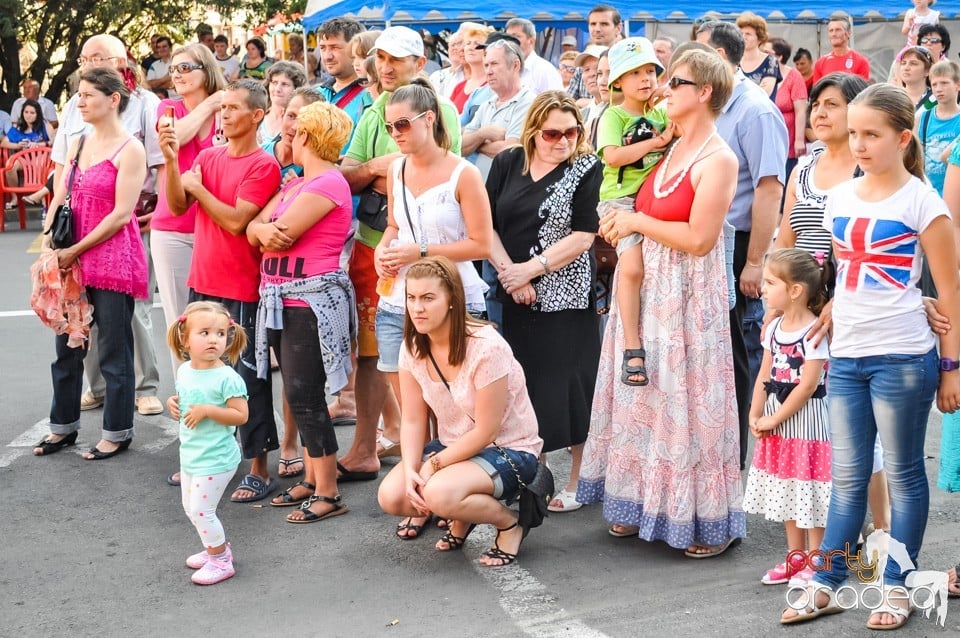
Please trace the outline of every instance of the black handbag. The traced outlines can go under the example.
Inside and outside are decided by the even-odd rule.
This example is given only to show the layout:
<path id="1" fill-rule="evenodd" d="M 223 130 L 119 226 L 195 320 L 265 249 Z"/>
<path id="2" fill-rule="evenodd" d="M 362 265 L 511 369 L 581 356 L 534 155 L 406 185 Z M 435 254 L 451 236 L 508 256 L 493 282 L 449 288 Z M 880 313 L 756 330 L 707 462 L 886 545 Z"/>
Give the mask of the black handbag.
<path id="1" fill-rule="evenodd" d="M 357 219 L 371 228 L 378 231 L 385 231 L 387 224 L 387 196 L 371 189 L 367 187 L 360 195 L 357 207 Z"/>
<path id="2" fill-rule="evenodd" d="M 52 221 L 49 227 L 44 233 L 51 236 L 50 244 L 55 249 L 61 249 L 70 247 L 75 243 L 73 231 L 73 213 L 70 202 L 79 159 L 85 140 L 85 136 L 81 136 L 77 152 L 71 163 L 71 171 L 64 202 L 57 207 Z"/>
<path id="3" fill-rule="evenodd" d="M 548 505 L 555 493 L 555 482 L 551 470 L 542 462 L 538 462 L 534 479 L 528 483 L 524 482 L 516 465 L 503 448 L 494 442 L 494 446 L 511 467 L 521 488 L 518 496 L 506 502 L 508 506 L 519 500 L 518 524 L 524 531 L 524 536 L 530 529 L 540 526 L 548 513 Z M 427 353 L 437 373 L 447 390 L 452 392 L 448 383 L 432 354 Z M 474 421 L 473 417 L 467 414 L 468 418 Z"/>

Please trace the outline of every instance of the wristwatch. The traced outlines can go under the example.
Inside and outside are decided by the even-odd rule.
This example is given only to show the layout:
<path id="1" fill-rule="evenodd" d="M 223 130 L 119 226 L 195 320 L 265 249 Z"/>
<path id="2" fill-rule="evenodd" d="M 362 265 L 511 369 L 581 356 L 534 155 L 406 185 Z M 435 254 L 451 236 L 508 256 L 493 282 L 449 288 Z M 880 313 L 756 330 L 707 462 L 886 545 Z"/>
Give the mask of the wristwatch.
<path id="1" fill-rule="evenodd" d="M 942 371 L 952 371 L 960 369 L 960 361 L 954 359 L 946 358 L 940 358 L 940 362 L 939 369 Z"/>
<path id="2" fill-rule="evenodd" d="M 422 258 L 426 258 L 427 256 L 427 244 L 423 243 L 420 246 L 420 257 Z"/>
<path id="3" fill-rule="evenodd" d="M 552 274 L 550 269 L 548 260 L 545 255 L 541 254 L 536 257 L 543 268 L 545 274 Z"/>

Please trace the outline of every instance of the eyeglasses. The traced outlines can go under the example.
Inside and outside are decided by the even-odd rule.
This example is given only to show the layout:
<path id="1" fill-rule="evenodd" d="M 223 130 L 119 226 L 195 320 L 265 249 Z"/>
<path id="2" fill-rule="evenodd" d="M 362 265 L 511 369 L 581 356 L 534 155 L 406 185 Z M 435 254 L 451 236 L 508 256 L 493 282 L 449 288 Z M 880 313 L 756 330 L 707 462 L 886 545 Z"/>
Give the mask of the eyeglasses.
<path id="1" fill-rule="evenodd" d="M 551 129 L 542 129 L 539 131 L 542 138 L 545 142 L 552 143 L 558 142 L 561 138 L 565 138 L 569 141 L 574 141 L 580 136 L 582 129 L 579 125 L 565 130 Z"/>
<path id="2" fill-rule="evenodd" d="M 167 70 L 170 75 L 176 73 L 182 75 L 186 74 L 195 70 L 204 69 L 203 65 L 198 63 L 183 62 L 175 64 L 169 66 Z"/>
<path id="3" fill-rule="evenodd" d="M 563 64 L 559 65 L 559 70 L 571 73 L 575 72 L 576 68 L 577 67 L 569 65 Z"/>
<path id="4" fill-rule="evenodd" d="M 678 87 L 686 85 L 691 86 L 698 86 L 698 83 L 694 81 L 674 76 L 670 78 L 667 84 L 671 90 L 676 90 Z"/>
<path id="5" fill-rule="evenodd" d="M 76 59 L 76 61 L 79 66 L 83 66 L 87 64 L 98 65 L 106 61 L 118 59 L 118 56 L 104 57 L 94 55 L 96 56 L 87 57 L 81 56 Z"/>
<path id="6" fill-rule="evenodd" d="M 385 122 L 384 126 L 389 135 L 393 135 L 394 131 L 398 133 L 405 133 L 410 130 L 413 121 L 422 117 L 430 111 L 424 111 L 411 118 L 399 118 L 393 122 Z"/>
<path id="7" fill-rule="evenodd" d="M 919 40 L 920 44 L 938 44 L 942 43 L 942 39 L 935 37 L 924 37 Z"/>

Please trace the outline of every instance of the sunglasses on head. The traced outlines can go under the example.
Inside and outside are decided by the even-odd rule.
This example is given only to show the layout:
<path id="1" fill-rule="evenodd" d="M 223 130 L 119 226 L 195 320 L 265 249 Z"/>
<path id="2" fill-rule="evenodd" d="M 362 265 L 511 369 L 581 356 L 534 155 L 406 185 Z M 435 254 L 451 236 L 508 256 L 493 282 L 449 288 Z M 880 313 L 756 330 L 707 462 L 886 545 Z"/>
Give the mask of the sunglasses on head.
<path id="1" fill-rule="evenodd" d="M 393 122 L 385 122 L 384 126 L 388 134 L 391 135 L 396 131 L 398 133 L 404 133 L 410 130 L 413 121 L 418 119 L 425 115 L 428 111 L 424 111 L 410 118 L 399 118 Z"/>
<path id="2" fill-rule="evenodd" d="M 687 85 L 690 86 L 697 86 L 697 83 L 691 80 L 674 76 L 669 79 L 668 85 L 671 90 L 674 90 L 681 86 Z"/>
<path id="3" fill-rule="evenodd" d="M 543 140 L 549 143 L 553 143 L 558 142 L 561 138 L 565 138 L 569 141 L 573 141 L 577 139 L 581 133 L 582 128 L 579 125 L 565 130 L 551 129 L 542 129 L 539 131 Z"/>
<path id="4" fill-rule="evenodd" d="M 189 62 L 181 62 L 183 63 L 173 64 L 168 67 L 168 72 L 171 76 L 175 73 L 186 74 L 194 70 L 202 69 L 204 68 L 202 64 Z"/>

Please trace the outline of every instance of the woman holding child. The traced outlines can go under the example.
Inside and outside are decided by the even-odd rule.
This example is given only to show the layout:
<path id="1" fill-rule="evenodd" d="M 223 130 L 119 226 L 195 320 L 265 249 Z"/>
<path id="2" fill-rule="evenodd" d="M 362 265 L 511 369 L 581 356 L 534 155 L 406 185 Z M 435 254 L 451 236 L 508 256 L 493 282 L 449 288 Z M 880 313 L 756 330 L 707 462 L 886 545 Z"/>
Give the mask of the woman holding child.
<path id="1" fill-rule="evenodd" d="M 632 233 L 644 234 L 640 327 L 647 355 L 649 386 L 635 389 L 620 382 L 620 365 L 625 335 L 615 306 L 605 334 L 577 499 L 582 503 L 604 502 L 604 517 L 612 523 L 609 532 L 618 537 L 638 536 L 646 540 L 663 540 L 692 558 L 706 558 L 719 555 L 746 534 L 738 453 L 739 445 L 732 363 L 722 224 L 734 194 L 736 158 L 716 132 L 715 120 L 732 92 L 734 80 L 727 64 L 713 53 L 691 49 L 673 63 L 665 94 L 668 117 L 683 133 L 638 192 L 636 212 L 612 212 L 601 219 L 600 234 L 613 244 Z"/>

